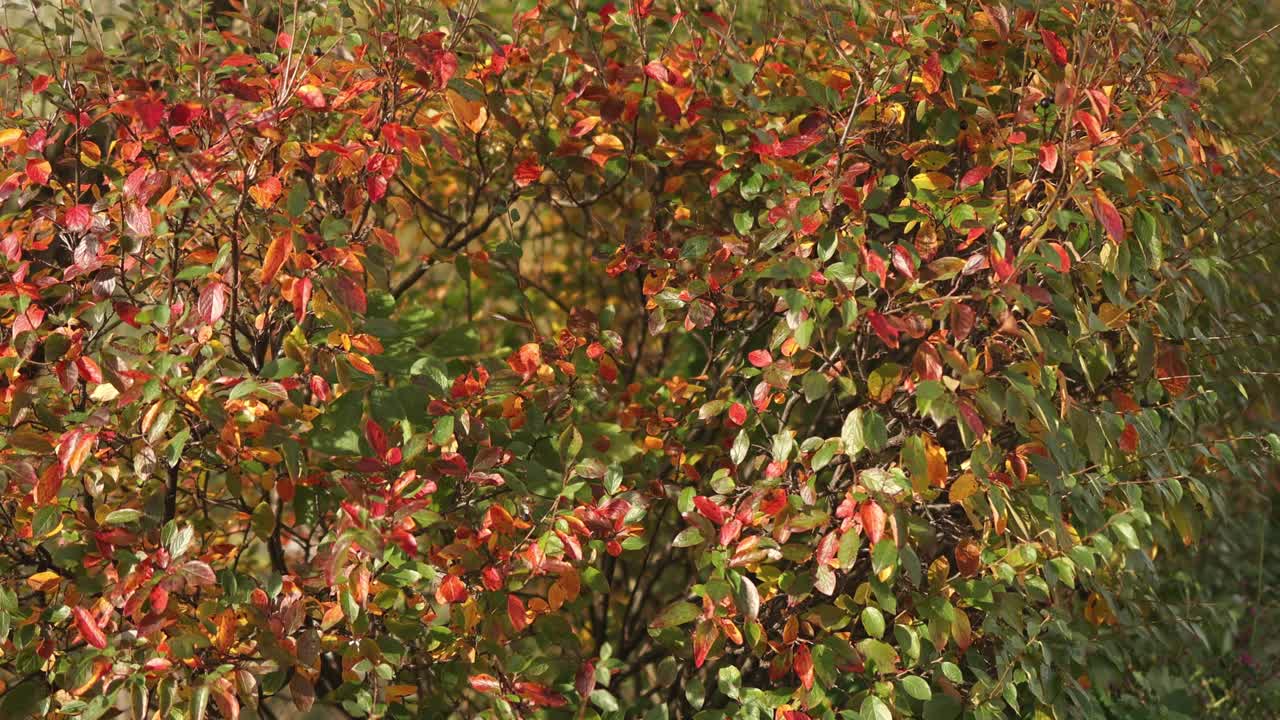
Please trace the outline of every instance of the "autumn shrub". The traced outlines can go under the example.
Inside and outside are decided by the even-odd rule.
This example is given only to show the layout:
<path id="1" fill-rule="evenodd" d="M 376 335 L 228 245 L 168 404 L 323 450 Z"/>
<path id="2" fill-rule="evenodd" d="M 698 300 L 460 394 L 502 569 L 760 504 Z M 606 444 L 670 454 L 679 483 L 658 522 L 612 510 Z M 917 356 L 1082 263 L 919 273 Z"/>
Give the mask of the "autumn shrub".
<path id="1" fill-rule="evenodd" d="M 1261 717 L 1280 712 L 1274 566 L 1266 557 L 1276 483 L 1274 126 L 1260 79 L 1274 66 L 1266 3 L 857 0 L 851 3 L 627 1 L 209 3 L 127 2 L 97 10 L 72 1 L 6 9 L 0 57 L 0 718 L 754 718 Z"/>

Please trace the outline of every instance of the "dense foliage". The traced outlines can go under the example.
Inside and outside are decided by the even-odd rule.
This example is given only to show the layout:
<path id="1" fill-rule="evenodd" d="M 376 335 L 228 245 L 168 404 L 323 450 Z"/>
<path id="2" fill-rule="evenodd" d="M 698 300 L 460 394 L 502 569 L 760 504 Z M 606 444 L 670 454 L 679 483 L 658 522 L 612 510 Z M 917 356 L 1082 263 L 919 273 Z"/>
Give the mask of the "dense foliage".
<path id="1" fill-rule="evenodd" d="M 97 14 L 73 2 L 6 19 L 0 42 L 0 717 L 351 717 L 406 718 L 1121 718 L 1280 714 L 1275 565 L 1266 559 L 1275 492 L 1275 229 L 1271 89 L 1248 84 L 1274 66 L 1265 8 L 1194 2 L 897 1 L 692 3 L 681 0 L 470 2 L 172 3 L 141 0 Z"/>

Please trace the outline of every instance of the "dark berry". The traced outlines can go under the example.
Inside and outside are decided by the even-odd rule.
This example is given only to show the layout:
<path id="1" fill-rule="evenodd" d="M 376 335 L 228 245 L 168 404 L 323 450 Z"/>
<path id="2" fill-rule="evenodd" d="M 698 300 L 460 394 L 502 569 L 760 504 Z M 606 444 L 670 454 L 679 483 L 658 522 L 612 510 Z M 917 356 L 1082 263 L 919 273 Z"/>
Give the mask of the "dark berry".
<path id="1" fill-rule="evenodd" d="M 1047 108 L 1052 105 L 1052 101 L 1049 97 L 1045 97 L 1040 100 L 1039 104 L 1041 108 Z"/>

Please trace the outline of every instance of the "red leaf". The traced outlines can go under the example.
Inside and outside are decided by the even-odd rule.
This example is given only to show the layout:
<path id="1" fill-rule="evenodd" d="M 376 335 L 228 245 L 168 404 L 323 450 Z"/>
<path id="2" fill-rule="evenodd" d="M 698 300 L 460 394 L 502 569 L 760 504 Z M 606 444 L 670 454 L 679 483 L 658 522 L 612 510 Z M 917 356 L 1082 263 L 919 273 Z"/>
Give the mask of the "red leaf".
<path id="1" fill-rule="evenodd" d="M 671 79 L 668 69 L 660 62 L 655 60 L 648 63 L 644 68 L 644 73 L 649 77 L 660 82 L 669 83 Z"/>
<path id="2" fill-rule="evenodd" d="M 466 586 L 461 579 L 454 575 L 447 575 L 436 592 L 435 596 L 437 601 L 442 604 L 454 604 L 466 601 L 469 596 Z"/>
<path id="3" fill-rule="evenodd" d="M 967 171 L 961 179 L 959 186 L 962 189 L 981 183 L 987 178 L 994 168 L 990 166 L 976 166 Z"/>
<path id="4" fill-rule="evenodd" d="M 585 698 L 590 695 L 596 684 L 595 677 L 595 664 L 592 660 L 587 660 L 582 663 L 575 677 L 575 689 L 579 696 Z"/>
<path id="5" fill-rule="evenodd" d="M 717 626 L 713 623 L 703 620 L 698 623 L 693 636 L 693 645 L 695 668 L 701 668 L 705 662 L 707 656 L 719 633 Z"/>
<path id="6" fill-rule="evenodd" d="M 387 436 L 385 432 L 378 423 L 373 420 L 367 420 L 365 427 L 365 432 L 366 438 L 370 446 L 380 458 L 385 456 L 388 446 Z"/>
<path id="7" fill-rule="evenodd" d="M 303 321 L 312 293 L 313 282 L 309 277 L 305 277 L 293 283 L 293 287 L 291 298 L 295 313 L 295 320 L 300 323 Z"/>
<path id="8" fill-rule="evenodd" d="M 778 143 L 773 147 L 770 153 L 773 157 L 788 158 L 798 154 L 808 149 L 822 140 L 825 133 L 818 129 L 794 136 Z"/>
<path id="9" fill-rule="evenodd" d="M 1053 173 L 1058 163 L 1058 152 L 1055 144 L 1051 143 L 1045 143 L 1039 148 L 1038 157 L 1039 165 L 1048 173 Z"/>
<path id="10" fill-rule="evenodd" d="M 884 511 L 875 501 L 870 500 L 861 505 L 859 515 L 870 544 L 875 545 L 883 536 L 886 520 L 886 515 Z"/>
<path id="11" fill-rule="evenodd" d="M 509 594 L 507 597 L 507 613 L 512 626 L 516 632 L 522 632 L 527 626 L 526 610 L 524 604 L 516 594 Z"/>
<path id="12" fill-rule="evenodd" d="M 745 424 L 748 415 L 745 406 L 735 401 L 729 408 L 728 415 L 731 422 L 735 425 L 740 426 Z"/>
<path id="13" fill-rule="evenodd" d="M 344 273 L 339 275 L 336 280 L 336 287 L 340 301 L 350 311 L 359 314 L 364 314 L 367 309 L 367 299 L 364 288 L 349 275 Z"/>
<path id="14" fill-rule="evenodd" d="M 949 322 L 951 333 L 960 341 L 966 339 L 974 327 L 976 320 L 976 312 L 970 307 L 963 303 L 957 303 L 951 307 Z"/>
<path id="15" fill-rule="evenodd" d="M 752 351 L 748 354 L 748 360 L 755 368 L 763 368 L 771 365 L 773 361 L 771 355 L 768 350 L 760 349 Z"/>
<path id="16" fill-rule="evenodd" d="M 82 356 L 76 359 L 75 364 L 81 375 L 87 382 L 98 384 L 103 383 L 103 376 L 100 368 L 96 362 L 91 358 L 87 356 Z"/>
<path id="17" fill-rule="evenodd" d="M 1074 115 L 1076 122 L 1084 126 L 1091 142 L 1095 144 L 1101 143 L 1103 139 L 1100 121 L 1090 112 L 1083 110 L 1079 110 Z"/>
<path id="18" fill-rule="evenodd" d="M 199 296 L 197 306 L 198 317 L 202 323 L 211 325 L 217 322 L 224 314 L 226 307 L 226 285 L 218 280 L 205 286 Z"/>
<path id="19" fill-rule="evenodd" d="M 876 311 L 867 311 L 867 318 L 873 330 L 880 339 L 889 347 L 895 349 L 899 347 L 898 337 L 900 332 L 898 328 L 892 325 L 883 315 Z"/>
<path id="20" fill-rule="evenodd" d="M 1042 28 L 1039 32 L 1044 43 L 1050 54 L 1056 63 L 1060 65 L 1066 65 L 1069 61 L 1069 55 L 1068 50 L 1056 34 L 1052 31 Z"/>
<path id="21" fill-rule="evenodd" d="M 1050 262 L 1049 265 L 1059 272 L 1065 274 L 1070 270 L 1071 264 L 1070 258 L 1066 250 L 1063 245 L 1057 242 L 1050 242 L 1049 245 L 1058 256 L 1058 260 L 1057 264 Z"/>
<path id="22" fill-rule="evenodd" d="M 20 335 L 22 333 L 36 330 L 42 323 L 46 315 L 45 311 L 37 305 L 33 304 L 27 306 L 26 311 L 15 315 L 11 329 L 14 336 Z"/>
<path id="23" fill-rule="evenodd" d="M 98 649 L 104 649 L 107 644 L 105 635 L 90 612 L 80 607 L 75 607 L 72 611 L 77 629 L 87 644 Z"/>
<path id="24" fill-rule="evenodd" d="M 127 227 L 132 234 L 142 239 L 152 235 L 153 229 L 150 211 L 139 203 L 127 203 L 124 212 L 124 220 Z"/>
<path id="25" fill-rule="evenodd" d="M 869 250 L 864 245 L 860 250 L 865 268 L 876 275 L 880 281 L 879 286 L 884 288 L 887 280 L 887 267 L 883 259 L 879 255 L 874 252 Z"/>
<path id="26" fill-rule="evenodd" d="M 1180 349 L 1175 346 L 1168 346 L 1161 351 L 1156 362 L 1156 376 L 1163 387 L 1171 396 L 1178 397 L 1185 393 L 1189 386 L 1189 372 Z"/>
<path id="27" fill-rule="evenodd" d="M 829 565 L 836 556 L 838 551 L 839 535 L 835 530 L 826 534 L 819 543 L 815 553 L 815 563 L 820 566 L 825 565 Z"/>
<path id="28" fill-rule="evenodd" d="M 1095 188 L 1093 194 L 1093 208 L 1096 215 L 1103 225 L 1110 240 L 1118 245 L 1125 239 L 1125 228 L 1122 216 L 1100 188 Z"/>
<path id="29" fill-rule="evenodd" d="M 379 174 L 368 174 L 365 179 L 365 185 L 368 196 L 371 203 L 376 203 L 382 199 L 386 195 L 388 187 L 388 179 Z"/>
<path id="30" fill-rule="evenodd" d="M 91 228 L 93 220 L 92 210 L 90 206 L 81 204 L 70 207 L 66 212 L 63 223 L 66 228 L 73 232 L 84 232 Z"/>
<path id="31" fill-rule="evenodd" d="M 767 382 L 760 382 L 753 391 L 752 399 L 753 405 L 758 412 L 763 412 L 768 408 L 772 398 L 770 388 Z"/>
<path id="32" fill-rule="evenodd" d="M 966 424 L 975 435 L 981 438 L 985 433 L 985 425 L 980 415 L 972 405 L 967 401 L 962 400 L 957 403 L 957 408 L 959 413 L 964 420 Z"/>
<path id="33" fill-rule="evenodd" d="M 477 674 L 469 677 L 468 681 L 472 688 L 478 692 L 488 694 L 498 693 L 501 689 L 500 683 L 497 678 L 487 674 Z"/>
<path id="34" fill-rule="evenodd" d="M 513 177 L 518 187 L 523 188 L 528 186 L 538 181 L 543 170 L 542 166 L 534 159 L 530 158 L 522 161 L 515 170 Z"/>
<path id="35" fill-rule="evenodd" d="M 568 703 L 562 696 L 543 685 L 531 682 L 522 681 L 514 683 L 513 688 L 521 697 L 534 706 L 551 707 L 562 707 Z"/>
<path id="36" fill-rule="evenodd" d="M 892 264 L 899 274 L 910 280 L 914 280 L 917 275 L 914 261 L 909 251 L 902 244 L 895 244 L 892 249 L 891 254 Z"/>
<path id="37" fill-rule="evenodd" d="M 926 93 L 931 94 L 937 93 L 941 87 L 943 72 L 940 61 L 940 57 L 937 52 L 933 52 L 925 62 L 922 69 L 921 74 L 922 83 Z"/>
<path id="38" fill-rule="evenodd" d="M 682 116 L 682 111 L 678 103 L 673 96 L 665 92 L 659 92 L 657 95 L 657 103 L 661 112 L 672 125 L 678 124 Z"/>
<path id="39" fill-rule="evenodd" d="M 1126 423 L 1118 442 L 1119 448 L 1126 454 L 1132 454 L 1137 451 L 1139 442 L 1139 437 L 1135 426 L 1131 423 Z"/>
<path id="40" fill-rule="evenodd" d="M 814 682 L 814 665 L 809 647 L 804 645 L 800 645 L 795 649 L 793 659 L 793 669 L 803 686 L 807 690 L 812 689 Z"/>
<path id="41" fill-rule="evenodd" d="M 541 348 L 537 343 L 526 343 L 508 358 L 508 364 L 514 372 L 521 376 L 523 381 L 527 382 L 535 375 L 542 364 Z"/>
<path id="42" fill-rule="evenodd" d="M 51 176 L 51 164 L 42 158 L 28 160 L 26 164 L 26 174 L 31 181 L 40 185 L 47 185 Z"/>
<path id="43" fill-rule="evenodd" d="M 308 108 L 314 110 L 324 110 L 326 107 L 326 102 L 324 94 L 317 86 L 307 84 L 299 87 L 295 94 L 302 103 Z"/>
<path id="44" fill-rule="evenodd" d="M 705 496 L 697 496 L 692 499 L 694 504 L 699 513 L 716 525 L 721 525 L 725 522 L 726 516 L 724 509 L 713 501 Z"/>

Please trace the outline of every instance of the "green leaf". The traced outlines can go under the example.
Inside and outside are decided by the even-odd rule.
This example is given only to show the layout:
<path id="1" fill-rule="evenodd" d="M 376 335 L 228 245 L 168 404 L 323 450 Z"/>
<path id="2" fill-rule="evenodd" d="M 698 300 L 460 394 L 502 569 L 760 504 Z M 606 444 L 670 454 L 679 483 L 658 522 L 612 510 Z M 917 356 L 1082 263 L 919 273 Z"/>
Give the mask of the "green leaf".
<path id="1" fill-rule="evenodd" d="M 802 391 L 807 402 L 812 403 L 827 396 L 830 388 L 829 380 L 825 374 L 817 371 L 811 371 L 804 376 L 802 380 Z"/>
<path id="2" fill-rule="evenodd" d="M 679 548 L 689 547 L 698 545 L 704 542 L 704 538 L 700 530 L 695 527 L 690 527 L 681 531 L 673 540 L 673 546 Z"/>
<path id="3" fill-rule="evenodd" d="M 839 449 L 840 445 L 839 441 L 833 439 L 829 439 L 822 444 L 814 454 L 811 460 L 811 466 L 814 471 L 820 470 L 829 464 Z"/>
<path id="4" fill-rule="evenodd" d="M 898 558 L 898 553 L 897 548 L 892 539 L 886 537 L 880 540 L 872 549 L 872 563 L 873 571 L 878 574 L 884 570 L 895 566 Z"/>
<path id="5" fill-rule="evenodd" d="M 872 638 L 867 638 L 858 642 L 857 647 L 860 654 L 869 664 L 869 670 L 882 674 L 894 671 L 898 660 L 898 655 L 894 648 L 886 643 Z"/>
<path id="6" fill-rule="evenodd" d="M 607 690 L 602 688 L 598 688 L 590 693 L 590 699 L 591 703 L 605 712 L 617 712 L 619 708 L 618 700 Z"/>
<path id="7" fill-rule="evenodd" d="M 893 720 L 893 716 L 888 707 L 880 698 L 874 695 L 869 695 L 864 699 L 859 712 L 862 720 Z"/>
<path id="8" fill-rule="evenodd" d="M 740 686 L 741 682 L 741 672 L 737 667 L 731 665 L 720 668 L 717 674 L 717 686 L 721 693 L 733 699 L 739 699 Z"/>
<path id="9" fill-rule="evenodd" d="M 125 524 L 138 520 L 142 515 L 141 511 L 134 509 L 121 509 L 110 512 L 104 520 L 104 524 L 109 525 L 116 525 Z"/>
<path id="10" fill-rule="evenodd" d="M 838 547 L 837 554 L 837 560 L 841 568 L 846 570 L 852 567 L 861 545 L 861 534 L 853 531 L 846 531 L 841 537 Z"/>
<path id="11" fill-rule="evenodd" d="M 907 675 L 900 679 L 900 684 L 905 692 L 911 697 L 917 700 L 926 701 L 930 700 L 932 693 L 929 683 L 919 676 L 911 675 Z"/>
<path id="12" fill-rule="evenodd" d="M 886 622 L 882 612 L 877 608 L 873 606 L 868 606 L 863 609 L 861 615 L 861 622 L 868 635 L 877 639 L 882 637 L 886 626 Z"/>
<path id="13" fill-rule="evenodd" d="M 926 704 L 924 710 L 924 720 L 954 720 L 959 717 L 963 709 L 961 702 L 945 694 L 939 694 L 932 697 Z"/>
<path id="14" fill-rule="evenodd" d="M 701 615 L 701 608 L 689 602 L 681 601 L 669 606 L 651 623 L 651 627 L 657 628 L 676 627 L 693 621 Z"/>
<path id="15" fill-rule="evenodd" d="M 750 446 L 750 439 L 748 434 L 745 429 L 741 429 L 737 435 L 730 451 L 730 458 L 735 465 L 740 465 L 745 459 Z"/>
<path id="16" fill-rule="evenodd" d="M 844 446 L 845 453 L 851 458 L 855 458 L 866 446 L 863 429 L 863 412 L 861 408 L 856 408 L 847 415 L 843 423 L 841 431 L 841 440 Z"/>

